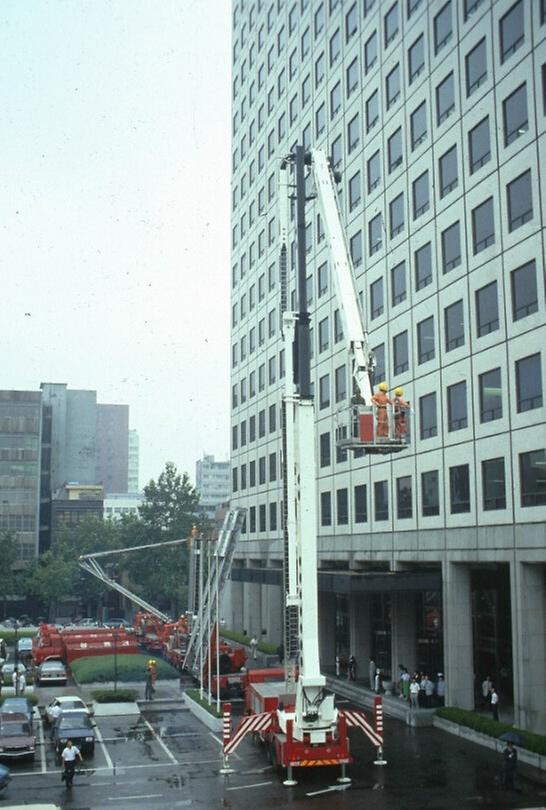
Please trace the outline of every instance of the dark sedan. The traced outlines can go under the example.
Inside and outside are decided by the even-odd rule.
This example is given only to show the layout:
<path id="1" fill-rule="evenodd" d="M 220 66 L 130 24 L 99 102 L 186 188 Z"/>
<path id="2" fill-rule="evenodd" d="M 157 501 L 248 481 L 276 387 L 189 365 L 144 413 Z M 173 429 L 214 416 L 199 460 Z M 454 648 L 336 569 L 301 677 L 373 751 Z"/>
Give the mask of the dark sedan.
<path id="1" fill-rule="evenodd" d="M 35 738 L 30 725 L 24 714 L 8 713 L 1 712 L 0 715 L 0 757 L 19 758 L 27 757 L 34 758 L 35 750 Z"/>
<path id="2" fill-rule="evenodd" d="M 24 697 L 7 697 L 1 705 L 0 709 L 2 713 L 11 714 L 16 713 L 25 715 L 31 727 L 33 726 L 33 706 L 30 700 Z"/>
<path id="3" fill-rule="evenodd" d="M 60 715 L 57 719 L 53 727 L 52 738 L 56 753 L 59 758 L 69 738 L 82 754 L 86 753 L 91 756 L 94 754 L 95 740 L 95 731 L 91 720 L 86 713 L 73 710 L 67 710 Z"/>
<path id="4" fill-rule="evenodd" d="M 0 763 L 0 791 L 6 788 L 10 780 L 10 772 L 8 768 Z"/>

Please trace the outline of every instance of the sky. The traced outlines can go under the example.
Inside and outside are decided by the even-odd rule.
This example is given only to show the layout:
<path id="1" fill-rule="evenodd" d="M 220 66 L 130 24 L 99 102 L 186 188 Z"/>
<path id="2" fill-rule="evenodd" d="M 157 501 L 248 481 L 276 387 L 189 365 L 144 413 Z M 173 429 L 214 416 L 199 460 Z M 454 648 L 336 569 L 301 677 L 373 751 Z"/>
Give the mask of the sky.
<path id="1" fill-rule="evenodd" d="M 224 461 L 229 455 L 230 107 L 230 2 L 221 0 L 2 0 L 0 7 L 0 383 L 2 389 L 38 390 L 41 382 L 67 383 L 70 389 L 95 389 L 99 402 L 129 404 L 131 425 L 140 435 L 140 485 L 159 475 L 169 459 L 194 479 L 195 462 L 205 451 Z"/>

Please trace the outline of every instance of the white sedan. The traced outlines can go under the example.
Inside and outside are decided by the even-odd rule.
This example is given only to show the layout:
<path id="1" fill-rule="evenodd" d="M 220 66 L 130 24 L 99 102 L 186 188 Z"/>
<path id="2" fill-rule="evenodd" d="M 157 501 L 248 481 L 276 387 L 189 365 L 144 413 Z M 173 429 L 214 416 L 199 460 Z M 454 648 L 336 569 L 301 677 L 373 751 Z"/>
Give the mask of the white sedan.
<path id="1" fill-rule="evenodd" d="M 48 723 L 52 723 L 55 718 L 61 713 L 66 710 L 77 710 L 81 713 L 85 713 L 90 716 L 92 714 L 82 699 L 76 696 L 59 696 L 52 700 L 45 708 L 45 719 Z"/>

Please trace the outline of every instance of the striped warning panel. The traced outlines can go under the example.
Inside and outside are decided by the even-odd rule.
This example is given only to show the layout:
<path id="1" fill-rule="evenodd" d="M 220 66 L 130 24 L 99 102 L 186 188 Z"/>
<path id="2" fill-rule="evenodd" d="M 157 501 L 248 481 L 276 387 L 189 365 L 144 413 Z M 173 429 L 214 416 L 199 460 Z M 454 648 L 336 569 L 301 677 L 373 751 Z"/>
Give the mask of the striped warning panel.
<path id="1" fill-rule="evenodd" d="M 345 764 L 349 764 L 349 759 L 345 758 L 346 759 L 323 759 L 309 760 L 293 761 L 288 764 L 293 767 L 304 767 L 323 766 L 327 766 Z"/>
<path id="2" fill-rule="evenodd" d="M 381 746 L 383 743 L 383 735 L 378 733 L 369 723 L 364 713 L 356 710 L 344 710 L 343 713 L 346 718 L 349 727 L 358 728 L 363 731 L 376 746 Z"/>
<path id="3" fill-rule="evenodd" d="M 243 717 L 230 740 L 224 744 L 224 755 L 232 753 L 246 735 L 253 732 L 264 731 L 272 725 L 273 717 L 271 713 L 267 712 Z"/>

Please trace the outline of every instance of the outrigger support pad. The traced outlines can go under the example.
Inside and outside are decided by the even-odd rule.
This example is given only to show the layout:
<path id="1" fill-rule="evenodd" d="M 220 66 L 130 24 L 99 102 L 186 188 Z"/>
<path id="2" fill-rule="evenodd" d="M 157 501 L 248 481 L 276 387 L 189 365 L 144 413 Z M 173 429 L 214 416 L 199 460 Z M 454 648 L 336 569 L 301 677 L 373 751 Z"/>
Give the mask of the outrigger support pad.
<path id="1" fill-rule="evenodd" d="M 219 769 L 219 773 L 223 775 L 225 775 L 230 774 L 235 772 L 235 770 L 229 766 L 228 757 L 229 756 L 224 755 L 223 758 L 223 763 L 222 768 Z"/>
<path id="2" fill-rule="evenodd" d="M 294 778 L 293 780 L 292 765 L 288 765 L 287 768 L 287 775 L 285 780 L 283 781 L 283 785 L 289 787 L 297 785 L 297 782 Z"/>
<path id="3" fill-rule="evenodd" d="M 351 779 L 350 778 L 346 776 L 346 763 L 342 763 L 341 766 L 341 776 L 337 778 L 337 782 L 341 784 L 347 784 L 351 783 Z"/>
<path id="4" fill-rule="evenodd" d="M 374 762 L 375 765 L 379 765 L 382 766 L 387 764 L 387 760 L 384 759 L 383 754 L 383 746 L 378 746 L 377 751 L 377 758 Z"/>

